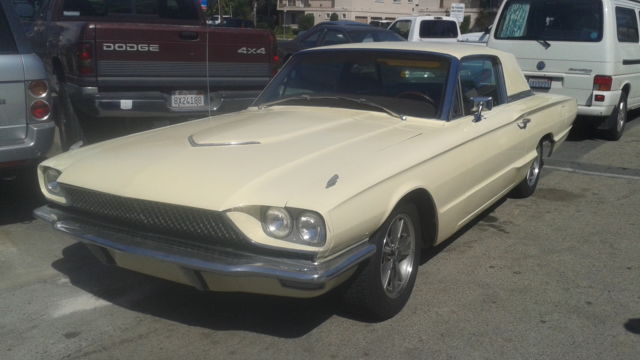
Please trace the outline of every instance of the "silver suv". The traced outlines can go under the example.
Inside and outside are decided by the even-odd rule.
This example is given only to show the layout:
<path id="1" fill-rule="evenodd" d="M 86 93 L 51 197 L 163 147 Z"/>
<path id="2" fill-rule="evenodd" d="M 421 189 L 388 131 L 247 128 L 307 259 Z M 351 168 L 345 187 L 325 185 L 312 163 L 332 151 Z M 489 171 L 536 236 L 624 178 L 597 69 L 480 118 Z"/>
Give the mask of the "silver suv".
<path id="1" fill-rule="evenodd" d="M 18 13 L 24 14 L 33 13 L 33 8 L 27 3 L 19 2 L 14 6 L 10 0 L 0 0 L 0 172 L 29 165 L 44 157 L 51 147 L 54 135 L 55 124 L 52 120 L 50 94 L 46 72 L 42 62 L 33 52 L 24 32 Z"/>

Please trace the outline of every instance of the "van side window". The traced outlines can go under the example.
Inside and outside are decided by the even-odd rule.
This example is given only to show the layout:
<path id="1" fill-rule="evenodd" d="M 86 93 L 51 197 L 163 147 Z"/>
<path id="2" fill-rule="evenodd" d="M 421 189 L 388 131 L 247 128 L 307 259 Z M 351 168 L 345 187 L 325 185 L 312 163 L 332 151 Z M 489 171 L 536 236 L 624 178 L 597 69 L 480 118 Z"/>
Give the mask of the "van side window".
<path id="1" fill-rule="evenodd" d="M 633 42 L 637 43 L 639 41 L 638 26 L 636 17 L 635 12 L 631 9 L 619 7 L 616 7 L 616 15 L 617 31 L 617 35 L 619 42 Z"/>
<path id="2" fill-rule="evenodd" d="M 399 35 L 406 39 L 408 39 L 409 34 L 411 26 L 411 20 L 399 20 L 394 23 L 388 30 L 395 32 Z"/>
<path id="3" fill-rule="evenodd" d="M 505 101 L 500 97 L 502 86 L 499 75 L 500 67 L 496 59 L 481 57 L 483 58 L 474 57 L 469 59 L 463 59 L 460 64 L 459 81 L 461 88 L 464 115 L 470 115 L 473 107 L 473 98 L 478 97 L 492 97 L 495 106 L 502 104 Z"/>

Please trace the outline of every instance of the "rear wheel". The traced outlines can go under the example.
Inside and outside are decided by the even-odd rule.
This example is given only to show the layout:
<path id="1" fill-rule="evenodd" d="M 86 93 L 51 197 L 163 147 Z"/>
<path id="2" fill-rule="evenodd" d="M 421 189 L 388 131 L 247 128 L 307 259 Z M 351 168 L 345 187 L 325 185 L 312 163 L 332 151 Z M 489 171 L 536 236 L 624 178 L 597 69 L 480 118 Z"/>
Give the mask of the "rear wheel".
<path id="1" fill-rule="evenodd" d="M 531 164 L 526 176 L 512 191 L 510 195 L 515 198 L 523 198 L 528 197 L 534 193 L 537 186 L 544 163 L 543 158 L 544 148 L 542 140 L 538 145 L 536 149 L 536 156 Z"/>
<path id="2" fill-rule="evenodd" d="M 371 238 L 377 249 L 375 254 L 359 271 L 352 280 L 344 294 L 344 301 L 351 307 L 354 312 L 372 320 L 385 320 L 392 317 L 401 311 L 407 302 L 413 289 L 417 274 L 421 249 L 420 245 L 421 233 L 417 209 L 413 204 L 405 202 L 398 204 L 387 219 Z"/>
<path id="3" fill-rule="evenodd" d="M 608 140 L 615 141 L 619 140 L 622 137 L 627 119 L 627 95 L 623 92 L 621 96 L 620 100 L 618 104 L 614 109 L 611 115 L 606 119 L 607 127 L 605 136 Z"/>

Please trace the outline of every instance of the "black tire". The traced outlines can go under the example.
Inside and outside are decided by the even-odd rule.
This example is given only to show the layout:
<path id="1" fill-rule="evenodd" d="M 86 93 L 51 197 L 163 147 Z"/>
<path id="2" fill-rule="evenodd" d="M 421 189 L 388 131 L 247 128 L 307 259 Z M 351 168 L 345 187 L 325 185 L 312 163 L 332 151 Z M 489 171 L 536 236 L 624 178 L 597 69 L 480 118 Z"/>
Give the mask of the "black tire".
<path id="1" fill-rule="evenodd" d="M 421 248 L 421 231 L 418 212 L 414 204 L 404 202 L 397 205 L 385 221 L 372 237 L 372 242 L 376 244 L 377 251 L 358 271 L 346 286 L 343 295 L 343 300 L 353 313 L 373 321 L 381 321 L 391 318 L 401 311 L 409 299 L 414 286 L 418 270 Z M 396 240 L 388 236 L 392 230 L 402 235 Z M 388 273 L 386 285 L 383 272 L 388 266 Z M 404 256 L 402 248 L 410 253 Z M 402 245 L 403 238 L 407 243 Z M 400 282 L 388 281 L 394 279 Z"/>
<path id="2" fill-rule="evenodd" d="M 57 119 L 57 123 L 60 135 L 61 149 L 67 151 L 73 145 L 79 142 L 84 142 L 84 134 L 77 115 L 70 98 L 64 82 L 58 79 L 58 89 L 56 102 L 55 106 L 58 114 Z"/>
<path id="3" fill-rule="evenodd" d="M 622 137 L 627 119 L 628 112 L 627 111 L 627 95 L 624 91 L 621 95 L 620 101 L 614 109 L 611 115 L 605 120 L 607 125 L 607 129 L 605 131 L 605 138 L 612 141 L 617 141 Z"/>
<path id="4" fill-rule="evenodd" d="M 537 156 L 532 162 L 525 178 L 511 191 L 510 196 L 514 198 L 525 198 L 531 196 L 535 192 L 540 176 L 544 163 L 543 155 L 544 153 L 544 143 L 541 141 L 536 148 Z"/>

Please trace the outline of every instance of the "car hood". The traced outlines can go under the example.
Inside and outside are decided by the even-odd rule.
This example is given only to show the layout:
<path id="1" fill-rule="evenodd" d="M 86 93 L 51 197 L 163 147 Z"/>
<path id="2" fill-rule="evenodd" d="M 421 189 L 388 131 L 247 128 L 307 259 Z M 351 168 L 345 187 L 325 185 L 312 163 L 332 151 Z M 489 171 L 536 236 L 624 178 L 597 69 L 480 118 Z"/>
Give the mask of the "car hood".
<path id="1" fill-rule="evenodd" d="M 305 206 L 320 210 L 331 204 L 326 189 L 348 185 L 356 190 L 366 176 L 361 173 L 366 168 L 380 165 L 375 162 L 376 154 L 420 134 L 420 130 L 384 113 L 356 110 L 293 106 L 278 106 L 260 110 L 254 108 L 237 113 L 212 117 L 116 139 L 72 151 L 49 160 L 44 164 L 61 170 L 60 183 L 67 184 L 122 196 L 217 210 L 224 210 L 243 205 Z M 330 181 L 337 175 L 339 180 L 334 186 Z"/>

